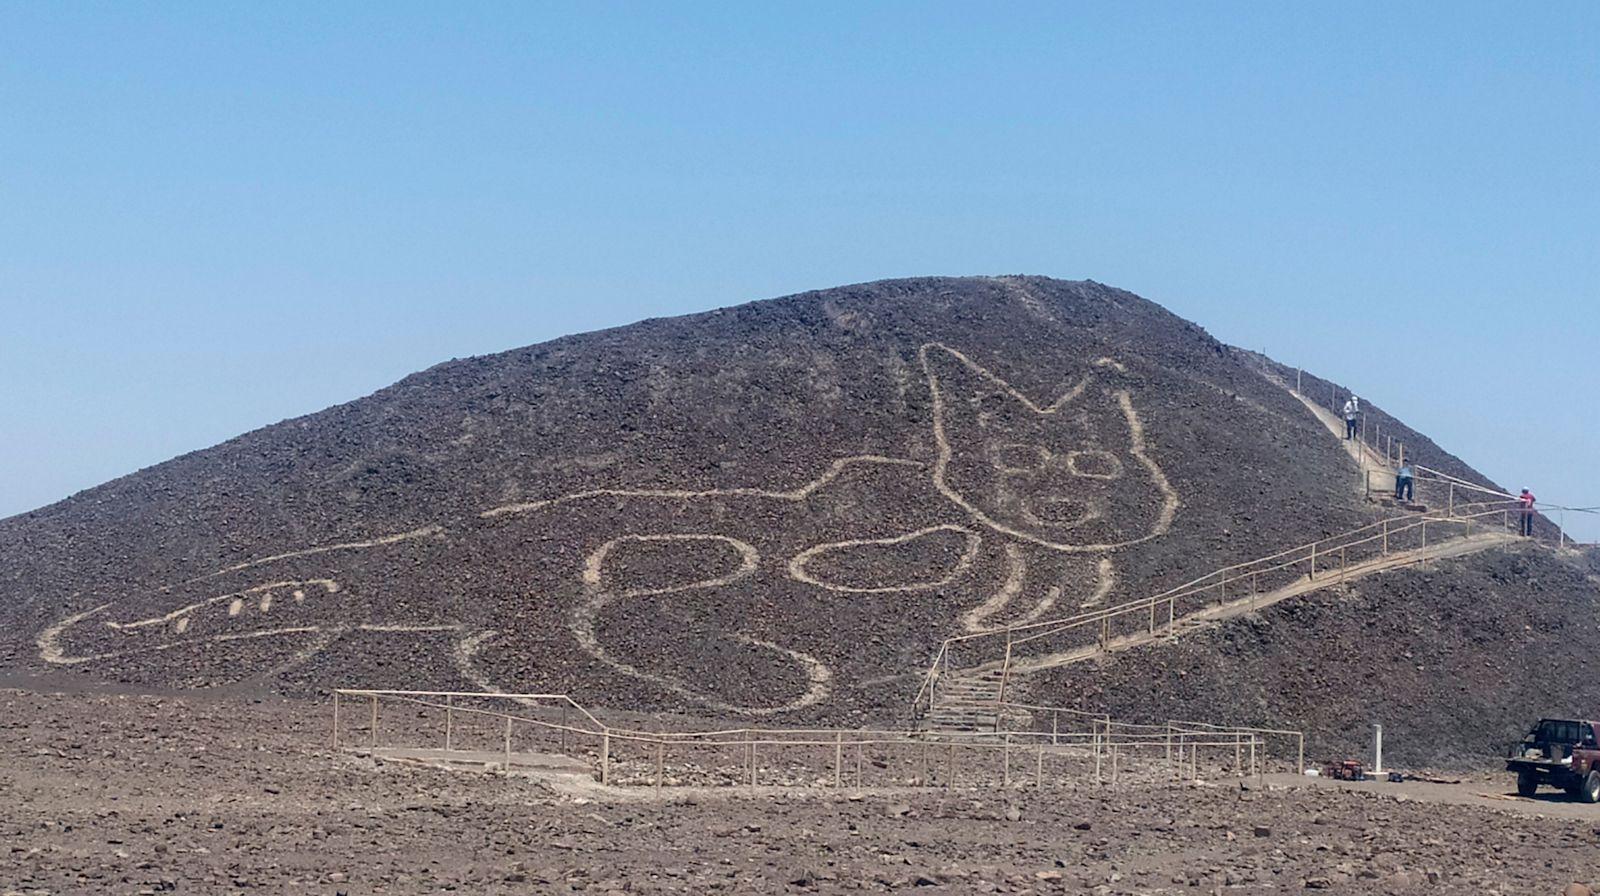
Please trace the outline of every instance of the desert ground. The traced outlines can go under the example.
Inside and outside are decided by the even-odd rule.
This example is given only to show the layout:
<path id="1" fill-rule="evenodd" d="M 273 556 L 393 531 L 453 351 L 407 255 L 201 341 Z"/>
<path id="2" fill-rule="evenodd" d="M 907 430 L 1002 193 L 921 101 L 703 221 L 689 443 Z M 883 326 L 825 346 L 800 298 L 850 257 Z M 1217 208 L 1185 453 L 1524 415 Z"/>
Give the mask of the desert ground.
<path id="1" fill-rule="evenodd" d="M 447 771 L 329 748 L 329 703 L 322 700 L 40 690 L 0 690 L 0 743 L 9 758 L 0 769 L 0 894 L 109 893 L 744 893 L 869 891 L 1162 893 L 1407 892 L 1554 893 L 1595 876 L 1600 809 L 1551 797 L 1516 799 L 1508 776 L 1485 769 L 1454 785 L 1343 785 L 1278 774 L 1242 784 L 1236 779 L 1051 788 L 791 788 L 570 786 L 536 776 Z"/>

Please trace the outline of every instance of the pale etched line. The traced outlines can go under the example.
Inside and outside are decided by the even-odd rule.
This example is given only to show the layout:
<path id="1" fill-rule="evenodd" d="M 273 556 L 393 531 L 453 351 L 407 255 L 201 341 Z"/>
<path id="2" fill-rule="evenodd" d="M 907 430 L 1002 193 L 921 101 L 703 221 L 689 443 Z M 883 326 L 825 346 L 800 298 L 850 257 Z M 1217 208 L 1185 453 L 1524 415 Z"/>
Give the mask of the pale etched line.
<path id="1" fill-rule="evenodd" d="M 992 384 L 1037 414 L 1053 414 L 1080 397 L 1087 389 L 1090 378 L 1085 376 L 1048 406 L 1040 405 L 998 376 L 959 351 L 942 343 L 930 342 L 919 347 L 919 360 L 932 388 L 937 383 L 937 376 L 933 370 L 929 357 L 931 350 L 941 350 L 956 359 L 971 371 Z M 942 403 L 936 387 L 932 389 L 935 395 L 935 432 L 941 428 L 940 413 Z"/>
<path id="2" fill-rule="evenodd" d="M 684 584 L 652 589 L 632 589 L 617 593 L 618 598 L 662 594 L 698 588 L 714 587 L 729 584 L 754 572 L 759 562 L 759 554 L 754 547 L 743 541 L 722 535 L 689 533 L 691 534 L 661 534 L 621 536 L 605 543 L 587 558 L 582 576 L 586 585 L 596 587 L 601 584 L 604 560 L 619 543 L 630 542 L 718 541 L 731 545 L 740 554 L 740 564 L 738 568 L 724 575 Z"/>
<path id="3" fill-rule="evenodd" d="M 1028 313 L 1043 320 L 1055 322 L 1057 318 L 1046 302 L 1038 297 L 1026 283 L 1007 277 L 997 277 L 993 279 L 1002 284 L 1018 301 Z"/>
<path id="4" fill-rule="evenodd" d="M 297 626 L 218 635 L 149 645 L 104 653 L 66 656 L 59 642 L 60 635 L 69 627 L 108 608 L 109 604 L 72 616 L 42 632 L 37 642 L 42 660 L 57 665 L 73 665 L 91 661 L 124 657 L 214 643 L 224 643 L 293 634 L 322 634 L 326 631 L 320 626 Z M 323 638 L 312 648 L 302 651 L 289 661 L 276 668 L 282 668 L 307 657 L 326 646 L 328 638 Z"/>
<path id="5" fill-rule="evenodd" d="M 1025 581 L 1026 563 L 1024 552 L 1019 545 L 1008 544 L 1005 549 L 1007 561 L 1006 577 L 997 591 L 982 603 L 962 615 L 961 622 L 965 630 L 975 633 L 990 630 L 983 623 L 988 618 L 1004 609 L 1021 591 Z"/>
<path id="6" fill-rule="evenodd" d="M 444 528 L 439 525 L 432 525 L 418 529 L 364 541 L 349 542 L 294 551 L 251 560 L 215 571 L 183 583 L 187 584 L 280 560 L 314 555 L 333 551 L 362 549 L 386 545 L 442 533 Z"/>
<path id="7" fill-rule="evenodd" d="M 504 691 L 492 682 L 476 665 L 477 654 L 482 644 L 495 637 L 498 633 L 493 630 L 485 630 L 460 639 L 451 654 L 457 669 L 464 679 L 488 693 L 504 693 Z M 533 702 L 520 697 L 517 701 L 531 706 Z"/>
<path id="8" fill-rule="evenodd" d="M 677 680 L 645 671 L 614 656 L 600 644 L 596 624 L 600 612 L 619 599 L 633 596 L 666 594 L 730 584 L 754 573 L 758 557 L 753 547 L 726 536 L 695 534 L 626 536 L 608 542 L 592 553 L 586 562 L 583 578 L 587 597 L 575 606 L 569 626 L 580 647 L 591 656 L 616 671 L 646 681 L 715 709 L 747 715 L 768 715 L 791 711 L 815 704 L 826 698 L 830 691 L 831 671 L 813 656 L 740 633 L 729 634 L 734 640 L 784 655 L 806 669 L 808 689 L 794 700 L 776 707 L 752 707 L 728 703 L 688 687 Z M 641 589 L 620 593 L 602 591 L 603 563 L 615 543 L 626 541 L 669 541 L 673 540 L 720 540 L 733 545 L 741 554 L 741 566 L 727 574 L 693 583 L 657 589 Z M 461 656 L 462 663 L 470 667 L 478 645 L 487 638 L 477 638 Z M 485 683 L 483 676 L 474 670 L 474 680 L 481 685 Z"/>
<path id="9" fill-rule="evenodd" d="M 229 615 L 234 617 L 242 609 L 242 597 L 281 588 L 295 586 L 320 585 L 328 594 L 337 593 L 340 589 L 339 583 L 331 579 L 309 579 L 272 582 L 202 600 L 179 608 L 161 616 L 152 617 L 130 623 L 106 622 L 106 627 L 118 630 L 128 630 L 167 623 L 207 606 L 225 601 L 237 601 L 239 605 L 236 610 L 230 602 Z"/>
<path id="10" fill-rule="evenodd" d="M 1153 533 L 1137 541 L 1148 540 L 1169 530 L 1180 503 L 1178 494 L 1154 460 L 1148 454 L 1143 420 L 1135 410 L 1130 392 L 1120 389 L 1115 394 L 1130 427 L 1131 443 L 1130 452 L 1145 466 L 1163 497 L 1162 509 Z"/>
<path id="11" fill-rule="evenodd" d="M 107 603 L 82 612 L 70 615 L 42 631 L 36 640 L 41 659 L 50 664 L 69 665 L 88 661 L 95 657 L 67 657 L 60 643 L 60 637 L 67 629 L 108 609 L 113 604 Z"/>
<path id="12" fill-rule="evenodd" d="M 1068 470 L 1075 476 L 1105 480 L 1119 480 L 1124 474 L 1124 468 L 1121 459 L 1111 452 L 1097 449 L 1075 450 L 1068 452 L 1065 459 Z M 1085 458 L 1092 458 L 1103 462 L 1110 461 L 1110 469 L 1102 472 L 1080 467 L 1080 461 Z"/>
<path id="13" fill-rule="evenodd" d="M 934 589 L 946 585 L 963 573 L 971 564 L 981 542 L 979 536 L 964 527 L 952 524 L 942 524 L 898 536 L 878 539 L 855 539 L 816 545 L 794 556 L 788 563 L 788 574 L 795 580 L 827 590 L 845 593 L 880 593 Z M 964 536 L 965 546 L 961 556 L 953 567 L 939 579 L 882 586 L 863 587 L 830 583 L 817 578 L 806 571 L 805 565 L 816 556 L 829 551 L 858 546 L 899 544 L 941 531 L 957 532 Z"/>
<path id="14" fill-rule="evenodd" d="M 1098 565 L 1099 583 L 1095 593 L 1085 605 L 1098 605 L 1104 603 L 1117 584 L 1113 562 L 1110 557 L 1100 558 Z"/>
<path id="15" fill-rule="evenodd" d="M 919 358 L 929 383 L 933 410 L 933 429 L 937 452 L 932 475 L 934 486 L 948 499 L 985 525 L 1001 533 L 1062 552 L 1073 553 L 1102 552 L 1144 542 L 1164 534 L 1169 530 L 1179 504 L 1178 495 L 1156 463 L 1148 456 L 1143 424 L 1126 389 L 1114 393 L 1129 427 L 1130 453 L 1146 468 L 1163 497 L 1162 506 L 1158 519 L 1150 532 L 1139 538 L 1115 543 L 1076 545 L 1054 542 L 997 521 L 967 500 L 947 483 L 946 473 L 954 452 L 945 426 L 945 402 L 942 388 L 930 357 L 932 350 L 943 351 L 1038 414 L 1054 414 L 1081 395 L 1087 385 L 1087 378 L 1048 406 L 1041 406 L 960 352 L 940 343 L 928 343 L 919 348 Z"/>
<path id="16" fill-rule="evenodd" d="M 785 491 L 777 491 L 748 487 L 702 490 L 647 489 L 600 489 L 584 491 L 548 499 L 504 505 L 480 512 L 479 517 L 488 518 L 509 514 L 523 513 L 561 504 L 600 497 L 634 497 L 688 500 L 710 497 L 754 497 L 799 502 L 837 478 L 850 466 L 858 464 L 876 464 L 921 467 L 922 463 L 918 461 L 874 455 L 860 455 L 835 460 L 823 474 L 796 489 Z"/>
<path id="17" fill-rule="evenodd" d="M 1097 564 L 1097 584 L 1094 592 L 1079 605 L 1086 608 L 1103 604 L 1114 588 L 1117 582 L 1113 561 L 1108 557 L 1101 557 Z M 1052 589 L 1052 593 L 1043 601 L 1019 620 L 1019 624 L 1026 624 L 1036 620 L 1052 609 L 1061 592 L 1060 588 Z"/>
<path id="18" fill-rule="evenodd" d="M 67 656 L 60 637 L 70 628 L 110 609 L 114 604 L 106 603 L 97 607 L 68 617 L 44 630 L 36 640 L 41 658 L 48 663 L 65 665 L 171 649 L 176 647 L 210 643 L 218 643 L 277 634 L 318 632 L 323 630 L 318 626 L 269 629 L 247 633 L 237 633 L 187 639 L 161 644 L 136 647 L 81 656 Z M 228 601 L 227 613 L 231 618 L 242 612 L 244 597 L 285 587 L 319 585 L 329 594 L 339 591 L 338 583 L 330 579 L 273 582 L 195 602 L 162 615 L 125 623 L 106 620 L 103 624 L 106 629 L 126 633 L 149 627 L 173 623 L 175 635 L 185 635 L 196 610 Z"/>

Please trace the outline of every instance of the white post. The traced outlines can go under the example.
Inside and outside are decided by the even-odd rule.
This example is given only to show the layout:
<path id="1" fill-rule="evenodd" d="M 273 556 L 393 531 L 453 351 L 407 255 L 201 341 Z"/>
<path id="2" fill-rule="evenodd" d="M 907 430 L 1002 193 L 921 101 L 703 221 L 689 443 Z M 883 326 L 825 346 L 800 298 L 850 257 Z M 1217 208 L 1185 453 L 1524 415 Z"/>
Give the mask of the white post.
<path id="1" fill-rule="evenodd" d="M 1381 723 L 1374 723 L 1374 774 L 1383 774 L 1383 732 Z"/>

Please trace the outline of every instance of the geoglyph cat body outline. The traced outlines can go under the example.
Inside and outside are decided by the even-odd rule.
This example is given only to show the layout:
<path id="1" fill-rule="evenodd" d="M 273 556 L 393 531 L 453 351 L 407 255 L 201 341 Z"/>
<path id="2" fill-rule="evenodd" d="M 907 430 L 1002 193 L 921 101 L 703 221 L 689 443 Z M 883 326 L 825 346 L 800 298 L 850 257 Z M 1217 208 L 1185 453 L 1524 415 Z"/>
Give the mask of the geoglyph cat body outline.
<path id="1" fill-rule="evenodd" d="M 483 521 L 530 516 L 606 499 L 690 502 L 752 499 L 802 505 L 846 477 L 873 470 L 916 470 L 965 519 L 896 535 L 850 538 L 813 544 L 781 560 L 784 576 L 819 591 L 863 595 L 911 593 L 949 586 L 967 573 L 986 537 L 1004 542 L 1004 578 L 986 598 L 959 616 L 960 625 L 973 632 L 987 628 L 987 620 L 1010 611 L 1042 557 L 1094 556 L 1093 590 L 1084 603 L 1102 602 L 1116 582 L 1111 554 L 1166 533 L 1180 504 L 1176 493 L 1146 449 L 1143 424 L 1125 387 L 1107 390 L 1126 429 L 1128 464 L 1103 448 L 1060 450 L 1040 444 L 992 442 L 981 453 L 993 470 L 974 475 L 958 441 L 994 425 L 994 413 L 978 407 L 993 396 L 1039 420 L 1059 419 L 1080 408 L 1096 373 L 1087 374 L 1048 405 L 1037 404 L 996 374 L 949 346 L 930 341 L 916 352 L 930 391 L 934 462 L 869 454 L 838 458 L 808 483 L 782 490 L 741 487 L 703 490 L 602 488 L 488 508 L 476 516 Z M 621 534 L 590 552 L 578 576 L 584 592 L 569 612 L 569 627 L 580 648 L 606 666 L 714 708 L 757 715 L 788 711 L 820 702 L 828 696 L 834 672 L 814 656 L 738 630 L 723 634 L 803 668 L 807 687 L 798 697 L 775 706 L 734 705 L 665 675 L 653 673 L 604 647 L 597 621 L 603 610 L 630 598 L 694 592 L 741 583 L 755 575 L 762 556 L 749 541 L 716 531 Z M 304 661 L 349 631 L 446 632 L 456 635 L 455 664 L 462 676 L 487 689 L 497 689 L 474 661 L 478 651 L 496 638 L 495 630 L 456 623 L 407 622 L 290 626 L 182 638 L 198 615 L 226 604 L 234 617 L 247 610 L 265 615 L 272 607 L 270 595 L 251 608 L 246 587 L 145 618 L 118 622 L 107 618 L 117 600 L 69 616 L 40 633 L 40 657 L 51 664 L 73 665 L 129 655 L 115 650 L 73 655 L 62 639 L 75 627 L 98 619 L 109 630 L 126 633 L 171 625 L 174 640 L 136 649 L 155 652 L 288 635 L 307 635 L 307 641 L 274 668 L 275 672 Z M 1153 518 L 1136 533 L 1076 543 L 1071 536 L 1099 524 L 1107 509 L 1101 504 L 1064 514 L 1037 495 L 1024 495 L 1015 506 L 996 506 L 989 497 L 1048 476 L 1117 482 L 1131 470 L 1141 471 L 1161 497 Z M 721 540 L 742 557 L 736 573 L 657 587 L 613 587 L 606 582 L 606 560 L 620 547 L 650 540 Z M 863 585 L 832 580 L 808 569 L 815 558 L 915 539 L 938 532 L 961 537 L 965 546 L 956 562 L 939 577 Z M 376 538 L 308 548 L 236 564 L 179 584 L 187 586 L 285 561 L 382 549 L 424 539 L 472 538 L 475 530 L 434 525 Z M 1059 584 L 1030 595 L 1034 604 L 1011 621 L 1035 620 L 1058 604 L 1063 591 Z M 330 576 L 305 579 L 335 593 L 346 584 Z M 1122 371 L 1117 361 L 1096 360 L 1097 371 Z M 955 404 L 963 398 L 979 410 L 965 414 Z M 969 379 L 967 395 L 947 381 Z M 983 476 L 998 477 L 1001 488 L 987 489 Z M 298 582 L 275 582 L 251 588 L 270 588 Z"/>

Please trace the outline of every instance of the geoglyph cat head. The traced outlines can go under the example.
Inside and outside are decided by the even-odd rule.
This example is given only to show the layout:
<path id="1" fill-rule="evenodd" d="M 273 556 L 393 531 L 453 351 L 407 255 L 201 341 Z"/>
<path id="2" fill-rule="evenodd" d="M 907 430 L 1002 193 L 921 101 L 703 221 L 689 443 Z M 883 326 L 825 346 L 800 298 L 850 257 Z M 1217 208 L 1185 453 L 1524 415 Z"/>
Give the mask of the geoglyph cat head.
<path id="1" fill-rule="evenodd" d="M 935 342 L 923 346 L 919 354 L 932 393 L 937 451 L 933 480 L 941 492 L 985 525 L 997 531 L 1064 552 L 1105 551 L 1141 542 L 1166 532 L 1179 502 L 1162 471 L 1145 451 L 1143 426 L 1127 391 L 1110 382 L 1122 367 L 1108 358 L 1095 362 L 1096 369 L 1047 404 L 1038 404 L 960 352 Z"/>

